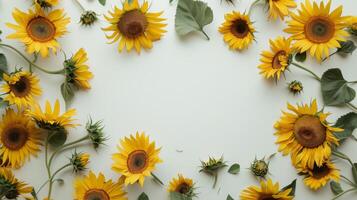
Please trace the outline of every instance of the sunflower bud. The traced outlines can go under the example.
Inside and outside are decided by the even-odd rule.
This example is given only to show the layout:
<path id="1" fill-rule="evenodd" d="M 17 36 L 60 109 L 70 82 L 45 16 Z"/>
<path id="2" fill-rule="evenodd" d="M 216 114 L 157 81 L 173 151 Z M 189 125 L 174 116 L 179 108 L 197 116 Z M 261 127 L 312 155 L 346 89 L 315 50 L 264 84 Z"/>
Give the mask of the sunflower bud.
<path id="1" fill-rule="evenodd" d="M 86 129 L 88 133 L 89 138 L 91 141 L 95 149 L 96 149 L 108 139 L 104 137 L 104 131 L 103 133 L 104 126 L 102 125 L 102 121 L 98 121 L 94 123 L 91 118 L 87 123 L 86 125 Z"/>
<path id="2" fill-rule="evenodd" d="M 91 26 L 92 25 L 96 22 L 98 18 L 97 19 L 97 14 L 93 11 L 88 10 L 81 14 L 80 21 L 81 25 L 87 26 Z"/>
<path id="3" fill-rule="evenodd" d="M 291 82 L 290 82 L 288 86 L 289 91 L 295 95 L 301 93 L 303 90 L 303 86 L 301 82 L 296 80 L 295 80 Z"/>
<path id="4" fill-rule="evenodd" d="M 34 0 L 34 4 L 37 5 L 38 5 L 42 8 L 47 9 L 51 8 L 56 5 L 58 4 L 58 0 Z"/>
<path id="5" fill-rule="evenodd" d="M 211 157 L 209 157 L 209 160 L 205 162 L 201 161 L 201 168 L 199 172 L 203 172 L 211 176 L 214 176 L 214 180 L 213 189 L 215 186 L 217 181 L 218 175 L 218 171 L 223 168 L 227 166 L 222 157 L 220 159 L 216 159 Z"/>
<path id="6" fill-rule="evenodd" d="M 260 160 L 256 159 L 254 161 L 251 165 L 250 169 L 251 171 L 255 176 L 264 178 L 268 173 L 269 171 L 269 163 L 266 162 L 264 158 Z"/>
<path id="7" fill-rule="evenodd" d="M 86 153 L 80 153 L 74 152 L 71 157 L 70 162 L 73 167 L 73 171 L 77 173 L 78 172 L 85 170 L 87 165 L 88 165 L 89 161 L 90 155 Z"/>

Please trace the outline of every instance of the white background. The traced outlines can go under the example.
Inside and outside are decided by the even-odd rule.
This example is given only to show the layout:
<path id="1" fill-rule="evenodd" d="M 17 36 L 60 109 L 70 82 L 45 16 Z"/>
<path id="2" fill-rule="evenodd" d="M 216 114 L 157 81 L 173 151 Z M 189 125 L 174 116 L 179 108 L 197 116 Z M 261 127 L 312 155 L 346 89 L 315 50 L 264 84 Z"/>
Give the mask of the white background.
<path id="1" fill-rule="evenodd" d="M 319 84 L 306 73 L 291 66 L 291 72 L 286 72 L 286 80 L 282 79 L 276 84 L 261 77 L 257 68 L 261 50 L 269 48 L 268 40 L 284 34 L 282 30 L 286 25 L 280 21 L 268 21 L 263 5 L 256 7 L 251 15 L 257 30 L 256 41 L 244 52 L 230 51 L 217 30 L 224 18 L 224 14 L 233 10 L 245 11 L 249 7 L 250 1 L 242 1 L 233 6 L 219 0 L 207 0 L 214 13 L 214 21 L 204 29 L 212 39 L 208 41 L 200 34 L 192 34 L 184 38 L 179 38 L 174 29 L 174 19 L 176 4 L 169 5 L 168 0 L 152 1 L 151 11 L 165 11 L 164 15 L 168 20 L 167 32 L 161 41 L 155 42 L 152 50 L 144 52 L 139 56 L 135 52 L 118 54 L 116 45 L 109 45 L 100 28 L 108 25 L 102 18 L 94 27 L 82 27 L 78 24 L 80 12 L 79 7 L 70 0 L 60 2 L 59 7 L 63 7 L 72 19 L 72 23 L 68 27 L 69 33 L 59 40 L 64 51 L 69 55 L 82 47 L 87 50 L 89 57 L 89 65 L 96 77 L 91 81 L 92 87 L 91 91 L 78 93 L 71 106 L 77 109 L 78 113 L 76 117 L 83 126 L 70 131 L 70 141 L 85 135 L 84 124 L 90 115 L 96 120 L 105 119 L 105 131 L 110 138 L 105 146 L 96 152 L 89 146 L 79 147 L 78 151 L 90 152 L 92 157 L 89 168 L 96 172 L 102 172 L 109 178 L 116 179 L 120 176 L 111 170 L 111 154 L 115 152 L 119 139 L 137 131 L 145 131 L 158 145 L 163 147 L 160 155 L 164 163 L 157 166 L 156 174 L 167 184 L 170 179 L 180 173 L 193 178 L 197 184 L 200 200 L 225 200 L 228 193 L 237 199 L 242 189 L 258 182 L 247 169 L 256 156 L 259 158 L 277 151 L 275 140 L 273 125 L 280 117 L 282 109 L 286 110 L 286 103 L 309 102 L 314 98 L 318 99 L 321 108 L 322 103 Z M 236 162 L 241 163 L 242 169 L 239 175 L 231 175 L 222 170 L 216 189 L 212 189 L 212 177 L 198 173 L 200 160 L 206 160 L 209 155 L 218 157 L 223 155 L 228 164 Z M 347 80 L 355 80 L 357 76 L 356 65 L 357 57 L 353 55 L 345 58 L 337 56 L 321 65 L 312 60 L 304 63 L 319 75 L 330 67 L 341 67 Z M 44 165 L 44 155 L 42 151 L 37 158 L 32 157 L 23 168 L 15 172 L 18 177 L 38 188 L 47 178 Z M 271 178 L 285 186 L 297 177 L 295 169 L 291 166 L 289 157 L 283 157 L 279 154 L 271 162 Z M 0 27 L 3 32 L 2 38 L 12 32 L 4 23 L 14 21 L 10 14 L 15 7 L 25 10 L 31 6 L 31 0 L 2 0 L 0 4 Z M 47 98 L 53 103 L 57 97 L 62 101 L 59 89 L 63 77 L 50 75 L 35 71 L 40 77 L 44 94 L 40 99 L 41 105 Z M 144 190 L 154 200 L 168 199 L 167 190 L 147 179 L 143 189 L 138 186 L 128 186 L 129 199 L 135 199 Z M 304 186 L 300 176 L 298 183 L 296 200 L 331 199 L 332 194 L 328 186 L 314 193 Z M 70 170 L 59 175 L 66 181 L 63 187 L 55 184 L 53 196 L 56 200 L 73 198 L 73 176 Z M 121 5 L 119 0 L 109 0 L 104 8 L 95 1 L 80 0 L 84 6 L 104 14 L 115 5 Z M 38 63 L 52 69 L 62 68 L 63 56 L 59 54 L 46 59 L 40 59 Z M 356 14 L 356 2 L 349 0 L 335 0 L 332 4 L 333 9 L 340 4 L 344 5 L 344 15 Z M 287 91 L 287 82 L 297 79 L 304 83 L 304 93 L 295 96 Z M 12 52 L 0 48 L 0 52 L 5 52 L 12 67 L 27 67 L 26 63 Z M 357 143 L 351 140 L 340 149 L 350 155 L 353 161 L 357 161 Z M 347 108 L 326 107 L 325 110 L 333 113 L 329 119 L 332 123 L 342 114 L 349 112 Z M 337 161 L 345 176 L 352 177 L 348 164 L 342 161 Z M 60 158 L 56 159 L 55 166 L 59 167 L 66 163 L 71 152 L 67 152 Z M 12 44 L 24 51 L 23 45 L 18 42 L 5 39 L 6 43 Z M 340 199 L 345 200 L 355 198 L 355 193 Z M 39 195 L 44 198 L 46 189 Z"/>

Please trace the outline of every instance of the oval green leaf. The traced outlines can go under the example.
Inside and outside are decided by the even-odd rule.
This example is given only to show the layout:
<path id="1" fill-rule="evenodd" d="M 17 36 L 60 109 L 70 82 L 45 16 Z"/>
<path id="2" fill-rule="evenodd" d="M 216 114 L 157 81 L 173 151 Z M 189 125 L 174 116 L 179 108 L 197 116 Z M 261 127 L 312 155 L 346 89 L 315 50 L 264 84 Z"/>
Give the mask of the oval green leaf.
<path id="1" fill-rule="evenodd" d="M 234 175 L 239 173 L 240 171 L 240 165 L 238 163 L 234 163 L 236 164 L 231 165 L 229 169 L 228 168 L 228 172 L 231 174 L 235 174 Z"/>

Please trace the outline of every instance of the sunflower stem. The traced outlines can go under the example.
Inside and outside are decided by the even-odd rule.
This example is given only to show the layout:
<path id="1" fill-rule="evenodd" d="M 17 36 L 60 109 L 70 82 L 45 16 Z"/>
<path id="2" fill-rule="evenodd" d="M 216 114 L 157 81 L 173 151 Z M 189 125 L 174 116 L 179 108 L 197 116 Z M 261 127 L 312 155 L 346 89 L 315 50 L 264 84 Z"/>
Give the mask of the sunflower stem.
<path id="1" fill-rule="evenodd" d="M 350 163 L 353 168 L 354 166 L 354 165 L 350 158 L 346 155 L 341 152 L 340 152 L 336 150 L 334 150 L 333 152 L 332 150 L 332 155 L 333 155 L 342 159 L 346 160 Z"/>
<path id="2" fill-rule="evenodd" d="M 261 1 L 259 0 L 255 0 L 250 6 L 248 12 L 248 16 L 250 16 L 252 10 L 254 6 L 255 6 Z"/>
<path id="3" fill-rule="evenodd" d="M 321 78 L 313 72 L 310 70 L 297 63 L 293 62 L 291 64 L 298 68 L 299 68 L 309 73 L 314 76 L 315 79 L 321 82 Z"/>
<path id="4" fill-rule="evenodd" d="M 352 188 L 350 189 L 345 191 L 339 194 L 332 199 L 333 200 L 335 200 L 347 193 L 354 191 L 357 191 L 357 188 Z"/>
<path id="5" fill-rule="evenodd" d="M 152 171 L 151 174 L 151 175 L 154 179 L 155 180 L 161 185 L 165 185 L 164 184 Z"/>
<path id="6" fill-rule="evenodd" d="M 348 105 L 352 110 L 353 108 L 354 112 L 357 112 L 357 107 L 354 105 L 350 103 L 346 103 L 346 105 Z"/>
<path id="7" fill-rule="evenodd" d="M 320 62 L 323 62 L 327 60 L 329 58 L 337 53 L 339 51 L 336 51 L 332 53 L 328 56 L 321 60 L 323 61 Z"/>
<path id="8" fill-rule="evenodd" d="M 341 178 L 345 180 L 350 186 L 355 187 L 357 188 L 357 185 L 350 180 L 346 177 L 343 175 L 341 175 Z"/>
<path id="9" fill-rule="evenodd" d="M 49 182 L 49 190 L 48 192 L 47 199 L 51 200 L 49 199 L 51 199 L 51 195 L 54 181 L 53 181 L 55 176 L 64 169 L 72 165 L 70 164 L 70 163 L 63 166 L 54 172 L 52 176 L 50 177 Z"/>
<path id="10" fill-rule="evenodd" d="M 0 46 L 2 46 L 10 49 L 14 51 L 20 56 L 27 62 L 28 62 L 29 65 L 36 68 L 41 71 L 49 74 L 64 74 L 65 70 L 64 68 L 59 70 L 54 71 L 50 71 L 43 68 L 44 67 L 39 66 L 26 57 L 24 54 L 14 47 L 10 45 L 2 43 L 0 43 Z"/>
<path id="11" fill-rule="evenodd" d="M 80 0 L 74 0 L 75 3 L 76 1 L 76 3 L 84 13 L 86 10 L 83 6 L 79 1 Z"/>
<path id="12" fill-rule="evenodd" d="M 217 183 L 218 178 L 218 174 L 216 171 L 214 174 L 214 179 L 213 188 L 215 188 Z"/>
<path id="13" fill-rule="evenodd" d="M 201 30 L 201 31 L 205 36 L 207 40 L 211 40 L 210 39 L 207 33 L 202 29 Z"/>

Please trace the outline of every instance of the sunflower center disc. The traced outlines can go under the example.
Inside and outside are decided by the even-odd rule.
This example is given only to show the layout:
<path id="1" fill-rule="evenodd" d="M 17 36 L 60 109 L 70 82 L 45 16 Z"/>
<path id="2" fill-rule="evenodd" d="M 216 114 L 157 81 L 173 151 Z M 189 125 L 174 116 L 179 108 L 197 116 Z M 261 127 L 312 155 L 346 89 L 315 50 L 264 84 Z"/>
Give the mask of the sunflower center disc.
<path id="1" fill-rule="evenodd" d="M 41 42 L 46 42 L 52 40 L 54 37 L 56 32 L 56 28 L 54 24 L 51 21 L 44 17 L 36 17 L 29 21 L 29 22 L 26 29 L 28 34 L 33 40 Z"/>
<path id="2" fill-rule="evenodd" d="M 6 192 L 6 193 L 5 197 L 9 199 L 15 199 L 19 196 L 19 192 L 15 189 L 11 189 L 10 191 Z"/>
<path id="3" fill-rule="evenodd" d="M 117 25 L 118 28 L 123 35 L 130 38 L 134 38 L 139 36 L 143 34 L 145 31 L 148 24 L 145 14 L 138 10 L 133 10 L 125 13 L 120 19 Z"/>
<path id="4" fill-rule="evenodd" d="M 284 51 L 280 51 L 276 53 L 273 59 L 272 64 L 272 68 L 275 69 L 280 69 L 282 67 L 281 63 L 279 59 L 280 56 L 285 56 L 286 54 L 286 52 Z"/>
<path id="5" fill-rule="evenodd" d="M 130 154 L 128 158 L 127 165 L 130 172 L 135 174 L 136 173 L 140 173 L 144 171 L 147 167 L 148 166 L 148 162 L 147 161 L 148 157 L 146 152 L 142 150 L 137 150 L 131 153 Z"/>
<path id="6" fill-rule="evenodd" d="M 276 200 L 276 198 L 274 198 L 270 195 L 268 196 L 264 196 L 258 199 L 261 200 Z"/>
<path id="7" fill-rule="evenodd" d="M 324 143 L 324 142 L 326 138 L 326 129 L 320 121 L 319 118 L 312 116 L 306 115 L 301 117 L 296 121 L 296 122 L 294 126 L 294 133 L 295 137 L 299 143 L 300 144 L 305 147 L 310 148 L 314 148 L 319 146 Z"/>
<path id="8" fill-rule="evenodd" d="M 24 146 L 28 139 L 28 133 L 26 129 L 26 128 L 18 126 L 15 125 L 14 127 L 10 127 L 4 130 L 3 134 L 2 132 L 1 140 L 4 146 L 11 150 L 18 150 L 22 148 Z"/>
<path id="9" fill-rule="evenodd" d="M 110 198 L 108 194 L 103 190 L 99 189 L 91 189 L 87 191 L 84 196 L 84 200 L 110 200 Z"/>
<path id="10" fill-rule="evenodd" d="M 238 19 L 240 20 L 235 21 L 232 26 L 231 28 L 231 32 L 234 33 L 232 34 L 239 38 L 244 38 L 249 32 L 249 28 L 247 22 L 244 20 Z"/>
<path id="11" fill-rule="evenodd" d="M 318 167 L 315 165 L 312 171 L 313 177 L 319 179 L 323 178 L 324 177 L 329 174 L 330 170 L 328 166 L 326 165 L 321 166 L 323 167 Z"/>
<path id="12" fill-rule="evenodd" d="M 177 187 L 176 192 L 183 194 L 187 194 L 189 192 L 190 188 L 190 187 L 187 183 L 183 183 L 181 184 Z"/>
<path id="13" fill-rule="evenodd" d="M 30 85 L 30 81 L 25 77 L 21 77 L 15 84 L 10 85 L 11 92 L 12 91 L 15 95 L 17 97 L 23 97 L 27 96 L 31 89 Z"/>
<path id="14" fill-rule="evenodd" d="M 331 38 L 333 38 L 335 32 L 335 28 L 334 24 L 330 19 L 322 17 L 313 17 L 311 20 L 306 23 L 305 28 L 306 38 L 315 43 L 324 43 L 328 42 Z"/>

